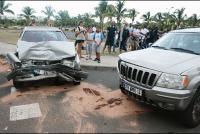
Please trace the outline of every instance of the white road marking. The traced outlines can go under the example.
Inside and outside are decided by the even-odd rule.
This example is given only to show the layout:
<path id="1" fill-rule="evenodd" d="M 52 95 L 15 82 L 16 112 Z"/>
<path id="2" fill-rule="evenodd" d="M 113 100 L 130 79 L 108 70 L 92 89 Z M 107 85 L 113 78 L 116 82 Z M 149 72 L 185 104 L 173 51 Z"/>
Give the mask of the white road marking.
<path id="1" fill-rule="evenodd" d="M 10 121 L 22 120 L 25 119 L 34 118 L 42 116 L 40 108 L 38 103 L 34 103 L 32 104 L 23 105 L 15 106 L 10 107 Z"/>
<path id="2" fill-rule="evenodd" d="M 7 126 L 2 130 L 6 130 L 4 131 L 8 130 L 8 127 Z"/>
<path id="3" fill-rule="evenodd" d="M 15 92 L 16 92 L 16 88 L 15 87 L 11 87 L 11 94 Z"/>

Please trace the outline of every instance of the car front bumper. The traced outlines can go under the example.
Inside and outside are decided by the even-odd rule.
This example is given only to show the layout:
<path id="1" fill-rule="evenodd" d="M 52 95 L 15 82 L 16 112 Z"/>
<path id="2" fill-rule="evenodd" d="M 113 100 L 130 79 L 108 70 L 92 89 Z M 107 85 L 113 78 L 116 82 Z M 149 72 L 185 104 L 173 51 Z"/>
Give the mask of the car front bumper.
<path id="1" fill-rule="evenodd" d="M 51 65 L 41 65 L 33 66 L 23 67 L 13 70 L 9 75 L 8 73 L 7 79 L 9 80 L 13 79 L 18 78 L 18 81 L 27 81 L 43 79 L 51 77 L 55 77 L 59 76 L 64 78 L 68 78 L 73 80 L 80 79 L 86 79 L 88 77 L 88 73 L 80 70 L 75 69 L 65 65 L 61 64 L 55 64 Z M 46 75 L 32 76 L 34 70 L 40 70 L 48 72 L 52 72 L 50 74 Z M 30 75 L 30 77 L 27 77 L 27 75 Z"/>
<path id="2" fill-rule="evenodd" d="M 138 100 L 149 103 L 168 110 L 175 110 L 182 111 L 186 109 L 191 101 L 192 97 L 191 91 L 189 90 L 179 90 L 163 88 L 154 86 L 152 89 L 149 89 L 130 82 L 122 78 L 120 78 L 120 87 L 123 92 L 128 95 L 132 96 Z M 132 87 L 137 89 L 142 90 L 143 94 L 142 96 L 135 95 L 135 94 L 127 90 L 123 87 L 122 82 L 124 82 Z"/>

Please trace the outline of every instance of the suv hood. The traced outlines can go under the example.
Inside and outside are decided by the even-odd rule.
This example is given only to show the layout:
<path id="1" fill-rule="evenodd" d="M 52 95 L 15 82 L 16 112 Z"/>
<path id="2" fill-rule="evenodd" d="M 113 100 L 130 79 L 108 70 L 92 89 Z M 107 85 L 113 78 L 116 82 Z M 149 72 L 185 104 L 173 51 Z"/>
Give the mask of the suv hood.
<path id="1" fill-rule="evenodd" d="M 72 57 L 75 56 L 76 52 L 75 51 L 75 47 L 73 42 L 63 41 L 57 41 L 39 42 L 32 42 L 18 41 L 17 45 L 17 49 L 18 55 L 20 60 L 52 60 L 50 61 L 57 60 L 61 60 L 64 58 Z"/>
<path id="2" fill-rule="evenodd" d="M 200 64 L 200 56 L 192 54 L 181 52 L 173 51 L 169 50 L 165 50 L 154 48 L 146 48 L 148 49 L 139 50 L 122 54 L 119 55 L 119 58 L 124 61 L 140 66 L 154 70 L 158 71 L 163 72 L 174 74 L 180 74 L 197 65 Z"/>

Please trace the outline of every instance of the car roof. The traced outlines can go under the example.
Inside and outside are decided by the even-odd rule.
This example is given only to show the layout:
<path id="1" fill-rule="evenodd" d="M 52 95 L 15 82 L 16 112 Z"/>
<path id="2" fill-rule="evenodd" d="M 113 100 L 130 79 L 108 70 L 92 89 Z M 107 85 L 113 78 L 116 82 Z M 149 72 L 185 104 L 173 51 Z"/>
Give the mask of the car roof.
<path id="1" fill-rule="evenodd" d="M 26 26 L 25 28 L 24 26 L 24 31 L 61 31 L 59 28 L 55 27 L 41 26 Z"/>
<path id="2" fill-rule="evenodd" d="M 200 33 L 200 28 L 189 28 L 185 29 L 181 29 L 170 31 L 173 33 L 188 33 L 186 32 L 191 33 L 195 33 L 193 32 L 198 33 Z"/>

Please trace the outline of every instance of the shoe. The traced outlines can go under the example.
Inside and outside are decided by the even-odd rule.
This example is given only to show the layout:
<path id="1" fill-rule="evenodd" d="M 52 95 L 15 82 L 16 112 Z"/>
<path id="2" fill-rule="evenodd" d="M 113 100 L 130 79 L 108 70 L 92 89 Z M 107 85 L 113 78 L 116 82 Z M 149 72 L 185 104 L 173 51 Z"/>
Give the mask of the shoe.
<path id="1" fill-rule="evenodd" d="M 80 58 L 84 58 L 82 55 Z"/>
<path id="2" fill-rule="evenodd" d="M 92 60 L 91 56 L 89 59 L 90 60 Z"/>
<path id="3" fill-rule="evenodd" d="M 96 61 L 99 63 L 101 63 L 101 61 L 99 60 Z"/>
<path id="4" fill-rule="evenodd" d="M 96 58 L 92 61 L 98 61 L 98 59 Z"/>

